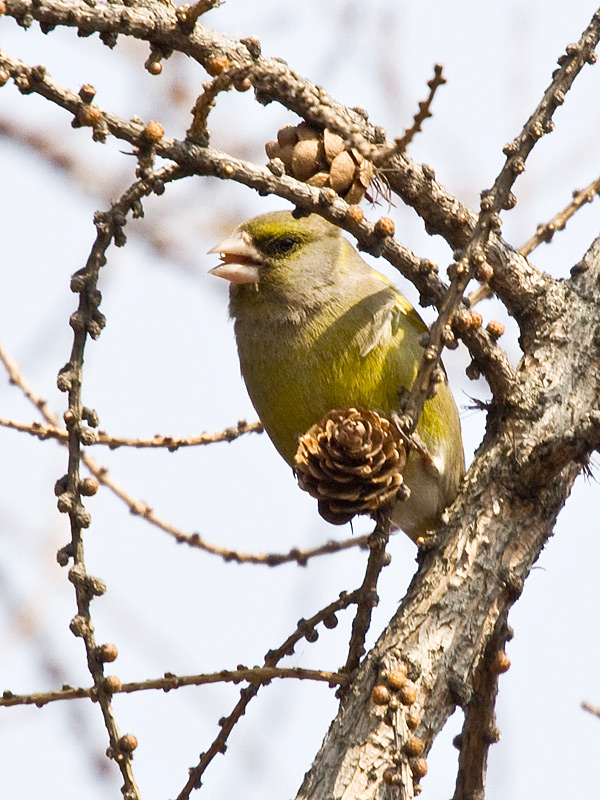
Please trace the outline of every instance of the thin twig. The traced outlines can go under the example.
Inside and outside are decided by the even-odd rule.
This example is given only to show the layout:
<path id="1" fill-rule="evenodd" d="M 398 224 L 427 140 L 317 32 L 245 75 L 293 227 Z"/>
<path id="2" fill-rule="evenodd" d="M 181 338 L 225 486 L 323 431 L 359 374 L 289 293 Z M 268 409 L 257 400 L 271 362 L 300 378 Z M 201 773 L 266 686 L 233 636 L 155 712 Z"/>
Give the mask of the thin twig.
<path id="1" fill-rule="evenodd" d="M 0 358 L 6 370 L 10 383 L 18 387 L 26 398 L 37 408 L 44 418 L 54 428 L 59 427 L 59 420 L 58 416 L 49 410 L 47 400 L 38 396 L 26 380 L 18 366 L 5 349 L 0 342 Z"/>
<path id="2" fill-rule="evenodd" d="M 358 593 L 358 606 L 352 629 L 346 662 L 341 671 L 347 674 L 352 674 L 358 666 L 361 658 L 365 652 L 365 638 L 370 626 L 373 608 L 378 604 L 377 583 L 382 569 L 390 563 L 390 557 L 386 550 L 391 526 L 391 520 L 387 514 L 381 513 L 378 517 L 375 529 L 369 538 L 370 553 L 363 581 Z"/>
<path id="3" fill-rule="evenodd" d="M 218 8 L 222 4 L 223 0 L 198 0 L 194 3 L 176 7 L 177 16 L 180 23 L 183 27 L 191 32 L 200 16 L 214 8 Z"/>
<path id="4" fill-rule="evenodd" d="M 431 106 L 435 95 L 438 88 L 446 83 L 446 78 L 442 75 L 443 65 L 438 62 L 434 67 L 434 77 L 427 84 L 430 90 L 427 99 L 419 102 L 419 110 L 413 119 L 413 123 L 405 132 L 402 137 L 396 138 L 393 146 L 383 150 L 373 156 L 373 163 L 378 167 L 383 167 L 387 161 L 396 156 L 403 154 L 417 133 L 421 131 L 423 122 L 428 118 L 432 117 Z"/>
<path id="5" fill-rule="evenodd" d="M 549 243 L 557 231 L 564 229 L 568 220 L 584 205 L 593 201 L 600 191 L 600 178 L 598 178 L 583 190 L 577 190 L 573 192 L 573 200 L 563 209 L 554 216 L 552 220 L 538 227 L 535 234 L 519 249 L 520 255 L 527 256 L 542 243 Z"/>
<path id="6" fill-rule="evenodd" d="M 84 641 L 88 666 L 109 739 L 107 754 L 118 764 L 123 780 L 122 794 L 129 800 L 140 800 L 141 796 L 133 774 L 132 765 L 133 736 L 121 737 L 111 702 L 112 692 L 104 674 L 104 660 L 96 643 L 90 608 L 92 599 L 104 593 L 106 588 L 102 581 L 88 574 L 85 562 L 83 531 L 89 527 L 91 518 L 82 501 L 82 496 L 94 493 L 97 484 L 89 489 L 80 476 L 82 458 L 83 420 L 89 417 L 91 412 L 82 405 L 82 391 L 84 352 L 88 336 L 97 339 L 104 326 L 104 318 L 99 309 L 101 295 L 97 289 L 98 273 L 107 260 L 105 254 L 113 239 L 116 244 L 124 244 L 123 227 L 128 213 L 141 214 L 141 199 L 155 190 L 157 180 L 162 188 L 167 181 L 181 176 L 182 168 L 169 166 L 152 175 L 148 175 L 130 186 L 108 212 L 95 214 L 97 234 L 85 267 L 71 277 L 71 289 L 79 295 L 78 309 L 70 316 L 73 340 L 69 361 L 59 372 L 57 384 L 60 390 L 68 393 L 68 408 L 64 415 L 68 433 L 68 467 L 66 475 L 58 480 L 55 488 L 58 510 L 69 515 L 71 530 L 71 541 L 61 552 L 60 564 L 66 566 L 71 558 L 74 564 L 69 571 L 69 579 L 75 588 L 77 612 L 70 625 L 71 632 Z"/>
<path id="7" fill-rule="evenodd" d="M 175 526 L 158 516 L 148 504 L 135 498 L 118 484 L 109 473 L 89 456 L 84 456 L 84 462 L 99 481 L 108 488 L 126 504 L 132 514 L 140 516 L 156 527 L 170 535 L 178 542 L 219 557 L 228 562 L 277 566 L 281 564 L 295 562 L 304 566 L 311 557 L 330 554 L 355 547 L 365 547 L 368 536 L 357 537 L 340 541 L 331 540 L 315 548 L 304 550 L 293 548 L 286 553 L 246 553 L 234 549 L 222 547 L 208 541 L 197 533 L 187 534 Z"/>
<path id="8" fill-rule="evenodd" d="M 165 673 L 164 677 L 129 683 L 112 682 L 111 687 L 111 694 L 126 694 L 149 690 L 162 690 L 166 692 L 183 687 L 232 682 L 237 683 L 246 681 L 252 684 L 264 684 L 274 679 L 288 678 L 326 682 L 331 686 L 348 683 L 349 677 L 341 673 L 301 668 L 264 667 L 240 668 L 233 670 L 223 670 L 213 673 L 179 676 L 172 673 Z M 66 685 L 59 690 L 26 694 L 14 694 L 6 689 L 0 697 L 0 706 L 33 705 L 41 707 L 51 702 L 81 698 L 97 699 L 96 687 L 77 688 Z"/>
<path id="9" fill-rule="evenodd" d="M 231 89 L 233 84 L 232 78 L 228 73 L 218 75 L 210 82 L 203 84 L 203 92 L 197 98 L 192 109 L 192 122 L 186 134 L 186 140 L 203 145 L 208 144 L 209 138 L 209 134 L 207 129 L 208 117 L 215 105 L 217 96 L 222 92 Z"/>
<path id="10" fill-rule="evenodd" d="M 122 225 L 129 210 L 139 213 L 140 198 L 152 192 L 155 184 L 147 178 L 130 187 L 108 213 L 96 215 L 97 236 L 85 267 L 72 277 L 71 289 L 79 294 L 79 307 L 71 316 L 70 322 L 73 330 L 73 344 L 69 361 L 59 372 L 58 387 L 69 394 L 68 408 L 64 416 L 68 433 L 67 445 L 69 453 L 67 474 L 57 481 L 58 509 L 69 515 L 71 526 L 71 542 L 59 552 L 59 561 L 65 567 L 72 558 L 74 563 L 69 572 L 69 579 L 75 587 L 77 612 L 70 625 L 73 634 L 83 639 L 86 651 L 88 667 L 94 681 L 94 690 L 102 712 L 110 743 L 108 753 L 118 763 L 123 779 L 123 793 L 127 800 L 137 800 L 141 797 L 132 771 L 130 746 L 135 737 L 127 737 L 127 746 L 118 729 L 111 702 L 112 693 L 105 680 L 103 661 L 96 643 L 90 611 L 91 599 L 104 593 L 106 587 L 101 580 L 88 574 L 86 568 L 82 532 L 89 526 L 91 519 L 82 502 L 82 495 L 91 493 L 80 478 L 82 421 L 89 411 L 83 408 L 81 396 L 83 357 L 87 334 L 97 339 L 105 321 L 98 309 L 100 295 L 96 288 L 98 273 L 105 260 L 105 252 L 112 240 L 123 243 Z M 36 396 L 20 374 L 17 366 L 0 347 L 0 358 L 6 367 L 10 380 L 17 385 L 54 428 L 58 427 L 58 417 L 48 409 L 46 401 Z M 158 171 L 154 177 L 163 187 L 166 182 L 182 175 L 182 168 L 170 166 Z"/>
<path id="11" fill-rule="evenodd" d="M 600 707 L 594 705 L 587 701 L 583 701 L 581 705 L 582 709 L 586 711 L 599 718 L 600 718 Z"/>
<path id="12" fill-rule="evenodd" d="M 518 252 L 524 257 L 529 256 L 541 243 L 550 243 L 555 233 L 565 228 L 568 221 L 582 206 L 593 201 L 600 192 L 600 178 L 596 178 L 587 188 L 573 191 L 573 200 L 563 209 L 556 214 L 549 222 L 539 225 L 535 233 L 525 244 L 520 247 Z M 488 283 L 484 283 L 467 296 L 471 307 L 482 301 L 494 295 Z"/>
<path id="13" fill-rule="evenodd" d="M 303 639 L 313 643 L 318 637 L 316 626 L 322 622 L 328 627 L 334 627 L 337 623 L 336 613 L 357 602 L 360 590 L 349 593 L 343 592 L 337 600 L 331 603 L 307 620 L 300 620 L 296 631 L 285 640 L 277 649 L 269 651 L 265 656 L 264 667 L 274 667 L 284 656 L 293 654 L 296 644 Z M 188 800 L 192 790 L 200 786 L 202 777 L 207 768 L 217 754 L 224 752 L 227 740 L 234 727 L 246 710 L 249 703 L 257 694 L 263 682 L 250 685 L 242 689 L 239 700 L 231 713 L 219 721 L 220 729 L 219 733 L 207 751 L 201 755 L 199 762 L 196 766 L 190 769 L 189 778 L 176 800 Z"/>
<path id="14" fill-rule="evenodd" d="M 331 540 L 315 548 L 304 550 L 293 548 L 286 553 L 247 553 L 211 543 L 197 533 L 188 534 L 157 515 L 147 503 L 134 497 L 119 485 L 110 474 L 93 459 L 86 455 L 83 460 L 94 476 L 124 502 L 132 514 L 142 517 L 153 525 L 171 536 L 178 542 L 219 557 L 228 562 L 276 566 L 286 563 L 295 562 L 304 566 L 310 558 L 334 553 L 355 547 L 365 547 L 368 536 L 357 537 L 340 541 Z"/>
<path id="15" fill-rule="evenodd" d="M 236 425 L 214 433 L 204 433 L 194 436 L 179 438 L 166 435 L 156 435 L 151 439 L 141 439 L 112 436 L 100 430 L 96 432 L 96 440 L 90 443 L 106 445 L 111 449 L 116 449 L 121 447 L 144 448 L 167 448 L 171 453 L 182 447 L 198 446 L 221 442 L 231 442 L 247 433 L 262 433 L 264 429 L 259 421 L 249 423 L 245 420 L 239 420 Z"/>
<path id="16" fill-rule="evenodd" d="M 453 800 L 484 800 L 485 782 L 489 747 L 500 740 L 500 735 L 495 723 L 495 705 L 498 692 L 498 679 L 500 674 L 508 669 L 509 663 L 504 651 L 504 645 L 509 635 L 505 612 L 497 621 L 496 632 L 489 642 L 485 654 L 474 675 L 471 697 L 464 709 L 465 719 L 461 734 L 457 737 L 456 744 L 460 747 L 459 766 Z"/>
<path id="17" fill-rule="evenodd" d="M 68 441 L 68 433 L 65 429 L 61 429 L 48 425 L 44 425 L 38 422 L 27 423 L 23 423 L 8 419 L 0 416 L 0 426 L 21 432 L 27 433 L 41 440 L 54 439 L 59 441 L 65 445 Z"/>
<path id="18" fill-rule="evenodd" d="M 106 445 L 112 450 L 120 447 L 166 449 L 173 452 L 180 448 L 198 446 L 221 442 L 231 442 L 247 433 L 263 433 L 263 425 L 259 422 L 248 423 L 244 420 L 240 420 L 237 425 L 212 433 L 204 433 L 194 436 L 179 438 L 167 435 L 156 435 L 150 439 L 113 436 L 101 430 L 96 431 L 90 428 L 85 429 L 85 446 L 98 445 Z M 49 425 L 45 426 L 38 422 L 24 423 L 0 417 L 0 426 L 30 434 L 42 440 L 55 439 L 63 443 L 68 442 L 68 431 L 63 428 L 59 428 Z"/>

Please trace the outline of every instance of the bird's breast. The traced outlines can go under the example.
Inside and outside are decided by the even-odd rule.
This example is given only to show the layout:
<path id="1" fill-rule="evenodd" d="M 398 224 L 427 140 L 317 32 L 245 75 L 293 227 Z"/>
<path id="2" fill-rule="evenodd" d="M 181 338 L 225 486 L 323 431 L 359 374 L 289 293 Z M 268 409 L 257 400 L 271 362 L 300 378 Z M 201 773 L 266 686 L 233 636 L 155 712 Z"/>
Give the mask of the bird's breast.
<path id="1" fill-rule="evenodd" d="M 367 356 L 361 354 L 360 340 L 328 325 L 278 326 L 260 326 L 248 331 L 242 321 L 235 324 L 242 375 L 252 402 L 269 436 L 283 457 L 291 464 L 296 451 L 298 438 L 333 408 L 360 406 L 388 413 L 397 404 L 398 372 L 394 359 L 380 347 L 372 349 Z"/>

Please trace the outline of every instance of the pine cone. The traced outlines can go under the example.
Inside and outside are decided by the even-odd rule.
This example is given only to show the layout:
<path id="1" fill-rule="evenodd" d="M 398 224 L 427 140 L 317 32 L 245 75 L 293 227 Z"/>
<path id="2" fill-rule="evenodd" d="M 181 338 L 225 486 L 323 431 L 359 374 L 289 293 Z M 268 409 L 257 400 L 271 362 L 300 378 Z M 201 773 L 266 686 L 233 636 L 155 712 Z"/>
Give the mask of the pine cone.
<path id="1" fill-rule="evenodd" d="M 357 204 L 362 200 L 373 178 L 374 170 L 372 163 L 364 158 L 355 148 L 347 149 L 343 138 L 328 130 L 317 130 L 304 122 L 297 126 L 286 126 L 278 132 L 277 141 L 268 142 L 265 146 L 265 151 L 270 159 L 278 158 L 283 162 L 286 172 L 296 178 L 316 187 L 330 186 L 350 204 Z"/>
<path id="2" fill-rule="evenodd" d="M 402 470 L 406 462 L 406 450 L 394 425 L 375 412 L 356 408 L 329 411 L 318 424 L 314 425 L 300 438 L 294 464 L 299 486 L 318 500 L 319 514 L 331 524 L 344 524 L 357 514 L 371 514 L 393 501 L 403 483 Z"/>

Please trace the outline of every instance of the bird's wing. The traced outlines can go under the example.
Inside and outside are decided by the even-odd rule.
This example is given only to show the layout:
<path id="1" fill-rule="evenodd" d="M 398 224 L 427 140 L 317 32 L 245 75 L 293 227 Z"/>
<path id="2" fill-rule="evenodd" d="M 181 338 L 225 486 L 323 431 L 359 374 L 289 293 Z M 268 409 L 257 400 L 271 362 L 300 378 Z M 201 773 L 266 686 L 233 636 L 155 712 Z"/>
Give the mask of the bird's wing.
<path id="1" fill-rule="evenodd" d="M 383 289 L 370 297 L 374 307 L 368 321 L 361 332 L 360 354 L 366 357 L 377 345 L 390 343 L 398 334 L 400 330 L 414 332 L 417 336 L 427 330 L 426 326 L 407 300 L 401 295 L 393 285 L 388 283 Z"/>

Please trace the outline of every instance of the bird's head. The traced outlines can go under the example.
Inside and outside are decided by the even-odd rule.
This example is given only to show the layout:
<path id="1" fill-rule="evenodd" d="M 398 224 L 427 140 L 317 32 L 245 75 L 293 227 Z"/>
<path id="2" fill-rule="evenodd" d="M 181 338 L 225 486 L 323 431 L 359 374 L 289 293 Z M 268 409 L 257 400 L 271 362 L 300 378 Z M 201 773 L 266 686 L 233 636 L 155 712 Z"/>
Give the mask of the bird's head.
<path id="1" fill-rule="evenodd" d="M 296 298 L 308 292 L 313 292 L 332 283 L 334 279 L 332 272 L 336 264 L 341 242 L 340 229 L 328 222 L 318 215 L 299 212 L 281 211 L 257 216 L 243 223 L 228 237 L 209 252 L 219 254 L 222 262 L 209 273 L 229 280 L 235 290 L 239 285 L 250 284 L 263 290 L 271 290 L 280 295 L 294 294 Z"/>

